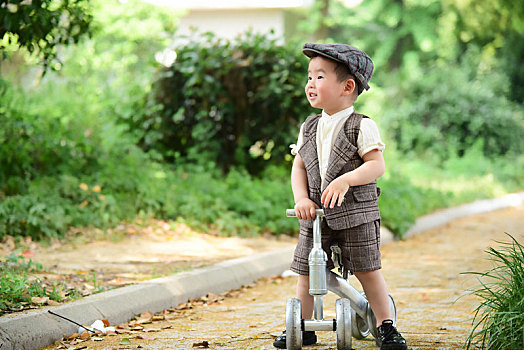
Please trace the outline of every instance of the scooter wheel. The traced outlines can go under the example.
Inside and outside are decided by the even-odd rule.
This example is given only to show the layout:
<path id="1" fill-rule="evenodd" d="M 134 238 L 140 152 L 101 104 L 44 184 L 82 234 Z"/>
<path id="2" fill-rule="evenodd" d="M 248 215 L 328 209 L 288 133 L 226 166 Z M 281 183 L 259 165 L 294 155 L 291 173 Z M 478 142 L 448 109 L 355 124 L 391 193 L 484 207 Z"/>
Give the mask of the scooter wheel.
<path id="1" fill-rule="evenodd" d="M 292 350 L 298 350 L 302 349 L 302 340 L 301 317 L 302 313 L 301 308 L 301 301 L 295 298 L 290 298 L 292 299 L 288 299 L 286 307 L 286 348 Z"/>
<path id="2" fill-rule="evenodd" d="M 336 301 L 336 326 L 337 346 L 337 350 L 352 350 L 352 343 L 351 310 L 350 301 L 345 298 L 341 298 Z"/>
<path id="3" fill-rule="evenodd" d="M 396 328 L 397 320 L 397 311 L 395 302 L 391 294 L 388 294 L 388 295 L 390 299 L 390 314 L 391 312 L 393 323 L 394 321 L 394 325 Z"/>
<path id="4" fill-rule="evenodd" d="M 376 319 L 374 314 L 371 308 L 368 303 L 367 309 L 366 316 L 366 322 L 371 334 L 375 338 L 376 344 L 376 345 L 380 347 L 381 345 L 380 339 L 378 334 L 378 330 L 376 326 Z"/>
<path id="5" fill-rule="evenodd" d="M 356 339 L 361 340 L 366 338 L 370 333 L 370 331 L 367 322 L 361 317 L 352 309 L 351 310 L 351 324 L 352 336 Z"/>

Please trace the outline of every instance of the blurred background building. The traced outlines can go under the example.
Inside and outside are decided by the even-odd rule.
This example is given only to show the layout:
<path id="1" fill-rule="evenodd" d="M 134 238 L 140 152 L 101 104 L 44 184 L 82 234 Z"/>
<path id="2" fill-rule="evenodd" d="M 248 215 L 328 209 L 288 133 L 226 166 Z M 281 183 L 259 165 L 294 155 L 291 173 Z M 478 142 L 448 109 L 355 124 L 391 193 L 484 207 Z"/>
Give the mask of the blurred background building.
<path id="1" fill-rule="evenodd" d="M 313 4 L 315 0 L 251 0 L 247 1 L 239 0 L 194 0 L 190 1 L 178 0 L 145 0 L 156 5 L 171 7 L 186 12 L 181 18 L 177 32 L 177 36 L 190 34 L 193 29 L 203 32 L 212 32 L 219 37 L 231 39 L 248 30 L 258 33 L 267 33 L 272 30 L 277 38 L 285 38 L 288 31 L 293 31 L 296 16 L 294 11 L 302 11 L 308 8 Z"/>

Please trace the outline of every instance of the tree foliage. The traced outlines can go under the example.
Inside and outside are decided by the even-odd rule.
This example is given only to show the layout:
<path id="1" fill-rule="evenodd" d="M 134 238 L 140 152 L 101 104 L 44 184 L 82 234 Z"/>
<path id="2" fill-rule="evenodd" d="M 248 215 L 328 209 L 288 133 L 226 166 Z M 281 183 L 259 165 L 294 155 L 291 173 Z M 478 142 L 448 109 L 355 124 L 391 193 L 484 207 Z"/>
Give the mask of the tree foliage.
<path id="1" fill-rule="evenodd" d="M 6 57 L 8 49 L 13 46 L 24 48 L 41 60 L 45 71 L 52 63 L 58 61 L 58 49 L 60 45 L 65 45 L 76 43 L 85 35 L 90 34 L 90 26 L 92 19 L 88 0 L 40 0 L 36 1 L 18 0 L 0 0 L 0 50 L 2 58 Z"/>
<path id="2" fill-rule="evenodd" d="M 329 5 L 328 17 L 319 22 L 315 14 L 310 15 L 304 24 L 320 23 L 326 27 L 324 40 L 339 42 L 349 42 L 365 50 L 374 60 L 378 72 L 387 73 L 400 70 L 407 79 L 436 64 L 447 61 L 451 64 L 460 63 L 469 48 L 475 46 L 481 49 L 479 53 L 483 61 L 484 69 L 500 69 L 505 72 L 511 84 L 508 94 L 510 98 L 520 103 L 524 102 L 524 74 L 521 63 L 524 58 L 524 2 L 508 0 L 465 1 L 445 0 L 424 0 L 420 1 L 404 0 L 367 0 L 355 7 L 348 8 L 340 0 L 330 0 Z M 375 76 L 374 83 L 383 84 L 383 74 Z M 316 7 L 325 6 L 326 0 L 316 0 Z"/>
<path id="3" fill-rule="evenodd" d="M 372 0 L 362 2 L 359 6 L 349 9 L 338 1 L 332 1 L 330 13 L 333 18 L 330 25 L 329 35 L 333 40 L 345 42 L 349 40 L 357 46 L 366 50 L 373 58 L 377 66 L 382 70 L 388 71 L 400 68 L 407 63 L 412 65 L 420 62 L 424 63 L 434 59 L 438 55 L 437 46 L 439 34 L 438 29 L 438 19 L 442 11 L 441 6 L 441 1 L 437 0 L 410 1 L 398 0 L 393 1 L 387 0 Z"/>
<path id="4" fill-rule="evenodd" d="M 323 21 L 329 28 L 327 41 L 350 42 L 368 52 L 375 62 L 376 71 L 372 82 L 387 90 L 384 101 L 372 101 L 381 105 L 388 135 L 392 135 L 396 145 L 404 152 L 431 153 L 441 159 L 455 155 L 461 156 L 476 143 L 482 143 L 483 154 L 489 157 L 495 157 L 509 153 L 515 155 L 522 151 L 522 139 L 524 132 L 522 108 L 517 104 L 524 102 L 524 73 L 521 63 L 524 59 L 524 3 L 505 0 L 470 1 L 434 0 L 413 1 L 407 0 L 371 0 L 362 2 L 359 6 L 347 9 L 341 1 L 331 0 L 329 7 L 330 20 Z M 317 4 L 326 2 L 318 0 Z"/>
<path id="5" fill-rule="evenodd" d="M 177 49 L 177 60 L 171 67 L 164 70 L 154 87 L 149 104 L 150 113 L 143 118 L 139 116 L 133 119 L 133 129 L 147 130 L 141 141 L 143 148 L 157 150 L 168 160 L 187 159 L 193 162 L 214 163 L 226 172 L 233 165 L 245 167 L 252 173 L 257 173 L 269 164 L 281 164 L 289 152 L 288 145 L 296 140 L 300 120 L 304 120 L 310 110 L 303 91 L 308 62 L 298 45 L 283 46 L 267 36 L 249 32 L 234 41 L 220 39 L 207 32 L 200 40 L 190 39 L 186 45 Z"/>
<path id="6" fill-rule="evenodd" d="M 458 155 L 462 156 L 479 142 L 484 156 L 491 158 L 510 155 L 516 157 L 524 150 L 522 140 L 524 136 L 524 112 L 520 106 L 508 100 L 504 92 L 509 87 L 503 74 L 484 74 L 476 69 L 479 62 L 468 57 L 461 65 L 447 65 L 446 70 L 449 79 L 443 79 L 441 66 L 424 70 L 424 79 L 414 79 L 398 82 L 402 97 L 396 108 L 391 108 L 384 117 L 386 128 L 400 150 L 406 153 L 426 154 L 431 153 L 441 160 Z M 477 54 L 472 56 L 478 58 Z"/>
<path id="7" fill-rule="evenodd" d="M 516 102 L 524 103 L 524 71 L 521 66 L 524 59 L 524 2 L 511 0 L 461 1 L 442 0 L 444 10 L 447 15 L 447 26 L 452 28 L 452 39 L 449 43 L 457 48 L 457 56 L 461 59 L 471 45 L 482 48 L 482 53 L 487 65 L 494 65 L 496 60 L 500 61 L 500 67 L 506 74 L 511 84 L 511 88 L 508 92 L 509 97 Z"/>

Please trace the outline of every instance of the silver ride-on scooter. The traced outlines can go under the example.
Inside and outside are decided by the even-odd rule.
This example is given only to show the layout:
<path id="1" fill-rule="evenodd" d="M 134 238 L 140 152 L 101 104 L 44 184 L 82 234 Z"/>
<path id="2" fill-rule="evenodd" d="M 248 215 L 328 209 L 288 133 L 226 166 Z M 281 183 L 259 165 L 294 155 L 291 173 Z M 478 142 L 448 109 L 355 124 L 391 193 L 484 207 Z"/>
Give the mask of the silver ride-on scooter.
<path id="1" fill-rule="evenodd" d="M 352 350 L 352 337 L 359 339 L 364 339 L 370 334 L 375 338 L 376 342 L 380 347 L 375 317 L 364 294 L 352 287 L 348 280 L 348 272 L 343 266 L 341 258 L 341 251 L 338 245 L 331 245 L 333 261 L 340 274 L 331 271 L 326 268 L 327 256 L 321 245 L 321 221 L 325 212 L 321 209 L 317 209 L 315 218 L 313 222 L 313 234 L 314 244 L 308 258 L 309 270 L 309 294 L 314 297 L 314 319 L 302 319 L 302 311 L 300 299 L 292 298 L 287 301 L 286 310 L 286 348 L 294 350 L 302 349 L 302 331 L 336 331 L 337 350 Z M 342 297 L 336 301 L 336 318 L 324 320 L 323 315 L 323 295 L 327 294 L 328 290 Z M 395 302 L 390 294 L 390 306 L 395 326 L 397 318 Z M 294 209 L 287 209 L 286 215 L 291 218 L 296 216 Z"/>

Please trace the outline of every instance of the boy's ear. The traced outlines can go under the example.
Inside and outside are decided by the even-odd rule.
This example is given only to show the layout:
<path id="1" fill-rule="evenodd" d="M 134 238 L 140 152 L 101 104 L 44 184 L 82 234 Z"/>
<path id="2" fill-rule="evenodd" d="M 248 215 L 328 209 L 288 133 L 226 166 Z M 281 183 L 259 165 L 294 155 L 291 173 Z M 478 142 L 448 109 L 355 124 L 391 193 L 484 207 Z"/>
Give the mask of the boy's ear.
<path id="1" fill-rule="evenodd" d="M 344 88 L 344 95 L 351 95 L 355 90 L 356 92 L 357 87 L 356 83 L 354 79 L 351 78 L 346 80 Z"/>

